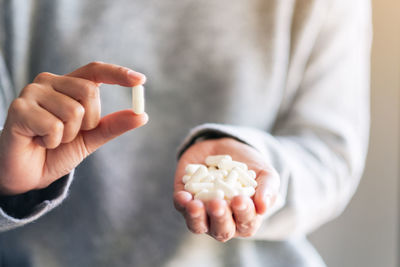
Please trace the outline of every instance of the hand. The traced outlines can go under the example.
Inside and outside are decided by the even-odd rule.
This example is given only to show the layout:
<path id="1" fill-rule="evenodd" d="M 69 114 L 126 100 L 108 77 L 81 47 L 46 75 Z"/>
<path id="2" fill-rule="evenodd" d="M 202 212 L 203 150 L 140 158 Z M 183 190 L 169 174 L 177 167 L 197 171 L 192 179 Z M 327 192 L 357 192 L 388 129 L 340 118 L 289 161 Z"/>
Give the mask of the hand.
<path id="1" fill-rule="evenodd" d="M 42 73 L 37 76 L 34 81 L 23 89 L 19 97 L 14 100 L 10 106 L 4 129 L 0 137 L 0 193 L 11 195 L 23 193 L 31 190 L 44 188 L 56 180 L 67 174 L 85 158 L 103 144 L 127 131 L 145 125 L 148 119 L 147 114 L 137 115 L 130 110 L 123 110 L 106 116 L 100 119 L 101 112 L 99 90 L 100 83 L 115 84 L 129 87 L 145 83 L 145 76 L 129 69 L 115 65 L 98 62 L 93 62 L 66 75 L 61 76 L 49 73 Z"/>
<path id="2" fill-rule="evenodd" d="M 234 237 L 248 237 L 254 235 L 261 223 L 261 215 L 265 213 L 274 203 L 277 196 L 280 184 L 280 178 L 276 171 L 266 164 L 259 153 L 253 148 L 232 138 L 222 138 L 199 142 L 189 147 L 181 157 L 178 163 L 175 175 L 174 192 L 174 202 L 176 209 L 182 213 L 185 218 L 187 226 L 192 233 L 201 234 L 206 233 L 221 242 L 225 242 Z M 212 200 L 207 203 L 197 200 L 193 200 L 193 196 L 188 192 L 184 191 L 184 185 L 182 181 L 185 171 L 186 165 L 190 163 L 199 163 L 203 164 L 206 157 L 210 155 L 218 155 L 222 154 L 230 154 L 234 160 L 246 163 L 249 169 L 254 170 L 257 174 L 256 180 L 258 184 L 255 195 L 251 198 L 244 196 L 238 196 L 234 197 L 230 204 L 223 200 Z"/>

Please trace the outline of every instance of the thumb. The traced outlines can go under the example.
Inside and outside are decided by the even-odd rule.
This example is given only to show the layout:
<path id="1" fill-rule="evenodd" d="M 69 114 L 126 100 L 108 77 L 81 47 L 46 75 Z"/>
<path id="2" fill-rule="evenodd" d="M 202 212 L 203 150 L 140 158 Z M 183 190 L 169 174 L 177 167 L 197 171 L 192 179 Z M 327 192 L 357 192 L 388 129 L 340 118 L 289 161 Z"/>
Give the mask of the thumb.
<path id="1" fill-rule="evenodd" d="M 264 214 L 268 210 L 274 205 L 279 192 L 280 184 L 280 178 L 278 173 L 274 170 L 270 169 L 271 170 L 262 170 L 258 173 L 258 177 L 256 178 L 258 185 L 256 189 L 256 192 L 254 196 L 254 203 L 256 208 L 257 214 Z"/>
<path id="2" fill-rule="evenodd" d="M 148 115 L 145 113 L 139 115 L 134 113 L 132 110 L 127 109 L 110 114 L 106 116 L 101 119 L 98 125 L 95 129 L 88 131 L 82 132 L 83 138 L 87 149 L 89 153 L 91 153 L 104 144 L 128 131 L 142 126 L 146 124 L 148 120 Z"/>

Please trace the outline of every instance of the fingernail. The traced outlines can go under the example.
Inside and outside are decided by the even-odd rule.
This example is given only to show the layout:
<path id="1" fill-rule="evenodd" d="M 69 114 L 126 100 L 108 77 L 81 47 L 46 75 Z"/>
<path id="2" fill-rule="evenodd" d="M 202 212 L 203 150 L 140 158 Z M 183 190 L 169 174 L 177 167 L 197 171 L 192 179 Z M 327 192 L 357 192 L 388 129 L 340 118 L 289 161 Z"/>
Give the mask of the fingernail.
<path id="1" fill-rule="evenodd" d="M 147 123 L 149 121 L 149 117 L 147 113 L 143 113 L 141 114 L 143 119 L 142 118 L 143 122 L 143 125 Z"/>
<path id="2" fill-rule="evenodd" d="M 129 70 L 127 74 L 129 78 L 136 80 L 140 80 L 142 85 L 143 84 L 146 82 L 146 77 L 145 75 L 138 72 L 132 71 L 134 70 Z"/>

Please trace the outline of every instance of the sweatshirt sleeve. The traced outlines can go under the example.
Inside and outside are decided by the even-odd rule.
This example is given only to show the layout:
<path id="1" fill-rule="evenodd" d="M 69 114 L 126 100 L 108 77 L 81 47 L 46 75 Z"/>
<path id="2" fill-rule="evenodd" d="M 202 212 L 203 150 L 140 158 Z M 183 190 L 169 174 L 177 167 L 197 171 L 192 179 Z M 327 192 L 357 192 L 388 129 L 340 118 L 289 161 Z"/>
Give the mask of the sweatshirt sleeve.
<path id="1" fill-rule="evenodd" d="M 69 188 L 73 178 L 73 172 L 68 175 L 58 180 L 45 189 L 31 191 L 20 195 L 12 196 L 0 196 L 0 232 L 21 226 L 37 219 L 61 203 L 66 197 Z M 8 108 L 12 100 L 16 97 L 16 93 L 13 89 L 11 75 L 4 56 L 4 51 L 8 51 L 11 49 L 3 49 L 6 47 L 5 34 L 10 30 L 5 26 L 11 24 L 7 20 L 12 18 L 6 17 L 7 5 L 0 1 L 0 134 L 6 118 Z"/>
<path id="2" fill-rule="evenodd" d="M 273 131 L 267 132 L 257 129 L 232 125 L 210 124 L 200 125 L 192 130 L 181 146 L 179 154 L 200 138 L 212 138 L 224 136 L 235 138 L 259 150 L 280 175 L 281 181 L 280 197 L 283 201 L 276 205 L 275 210 L 266 217 L 255 238 L 259 239 L 282 240 L 293 236 L 306 234 L 339 215 L 351 199 L 358 185 L 364 166 L 367 151 L 369 132 L 369 66 L 371 35 L 370 8 L 369 2 L 361 0 L 343 1 L 334 1 L 318 36 L 304 72 L 302 81 L 290 103 L 284 103 L 286 107 L 277 118 Z"/>

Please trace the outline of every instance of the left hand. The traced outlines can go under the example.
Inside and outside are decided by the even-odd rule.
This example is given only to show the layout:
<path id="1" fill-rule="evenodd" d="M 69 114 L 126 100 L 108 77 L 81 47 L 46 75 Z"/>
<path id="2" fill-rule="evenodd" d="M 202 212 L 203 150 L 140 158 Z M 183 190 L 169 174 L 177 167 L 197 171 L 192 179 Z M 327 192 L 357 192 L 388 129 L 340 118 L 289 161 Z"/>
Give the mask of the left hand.
<path id="1" fill-rule="evenodd" d="M 248 237 L 254 235 L 260 226 L 262 221 L 260 216 L 272 207 L 276 199 L 280 185 L 280 180 L 279 176 L 275 170 L 265 162 L 260 153 L 250 146 L 231 138 L 222 138 L 218 139 L 206 140 L 195 144 L 188 148 L 181 157 L 178 163 L 175 175 L 174 190 L 174 200 L 175 208 L 182 213 L 185 218 L 187 226 L 191 232 L 198 234 L 207 234 L 219 241 L 225 242 L 234 237 Z M 236 161 L 240 161 L 246 163 L 249 169 L 254 170 L 257 175 L 256 180 L 258 184 L 255 195 L 250 198 L 246 196 L 237 196 L 233 198 L 229 204 L 224 200 L 214 200 L 204 203 L 200 200 L 193 200 L 193 195 L 184 190 L 184 186 L 182 179 L 185 173 L 185 168 L 187 164 L 194 163 L 204 164 L 205 158 L 210 155 L 220 155 L 223 154 L 229 154 Z"/>

